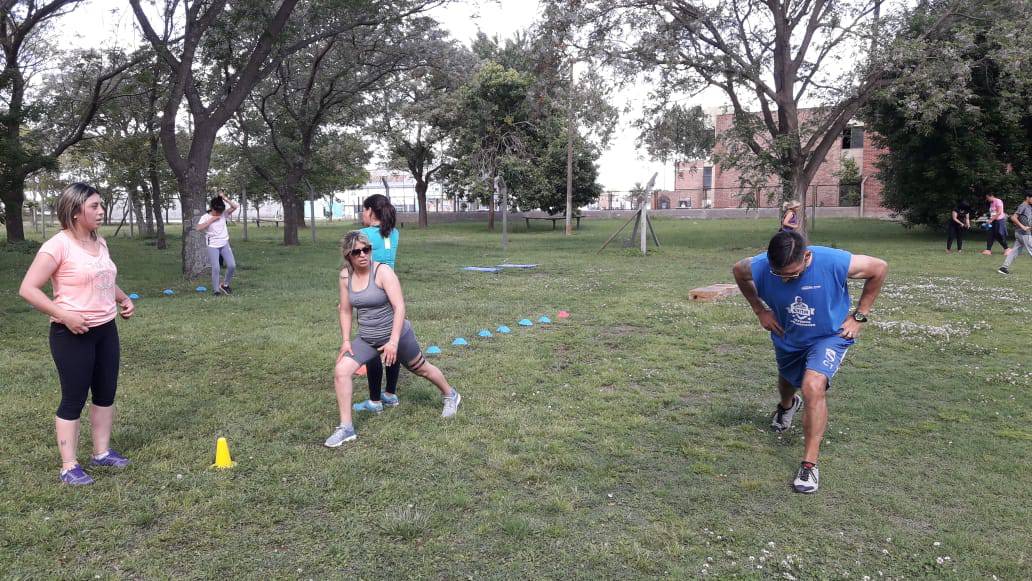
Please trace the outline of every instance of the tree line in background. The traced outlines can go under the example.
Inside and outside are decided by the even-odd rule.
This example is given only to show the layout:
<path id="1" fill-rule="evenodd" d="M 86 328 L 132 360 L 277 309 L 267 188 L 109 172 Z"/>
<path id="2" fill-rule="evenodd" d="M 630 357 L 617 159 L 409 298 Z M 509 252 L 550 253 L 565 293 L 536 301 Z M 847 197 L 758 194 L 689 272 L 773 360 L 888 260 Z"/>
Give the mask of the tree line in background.
<path id="1" fill-rule="evenodd" d="M 490 205 L 496 177 L 506 180 L 510 207 L 561 212 L 566 206 L 563 152 L 567 141 L 575 145 L 577 174 L 575 204 L 582 205 L 598 196 L 596 161 L 617 118 L 596 73 L 571 83 L 566 55 L 548 42 L 549 28 L 537 25 L 506 44 L 481 35 L 472 49 L 455 42 L 428 13 L 444 0 L 283 0 L 268 3 L 225 0 L 127 0 L 142 42 L 134 51 L 64 50 L 59 25 L 73 17 L 85 0 L 7 0 L 1 4 L 0 35 L 4 58 L 0 92 L 5 110 L 0 111 L 0 192 L 8 241 L 24 240 L 23 209 L 26 187 L 56 195 L 62 179 L 84 179 L 100 187 L 108 207 L 122 206 L 161 249 L 166 246 L 164 211 L 174 199 L 183 208 L 182 255 L 184 275 L 196 276 L 206 267 L 202 237 L 192 229 L 213 191 L 223 188 L 256 204 L 274 198 L 284 207 L 284 245 L 298 245 L 305 198 L 359 186 L 369 179 L 364 168 L 377 153 L 391 167 L 410 172 L 416 184 L 420 227 L 427 224 L 426 192 L 433 181 L 446 182 L 456 197 Z"/>
<path id="2" fill-rule="evenodd" d="M 653 88 L 643 117 L 638 120 L 639 144 L 655 160 L 689 160 L 709 157 L 714 163 L 740 170 L 744 200 L 766 189 L 772 175 L 782 184 L 771 201 L 801 199 L 845 127 L 857 119 L 878 133 L 877 143 L 891 149 L 879 166 L 885 187 L 884 204 L 911 223 L 942 225 L 956 199 L 992 191 L 1017 200 L 1019 188 L 1032 186 L 1032 110 L 1029 87 L 1032 76 L 1032 3 L 1028 0 L 925 0 L 918 2 L 879 0 L 737 0 L 732 2 L 592 0 L 549 0 L 557 10 L 573 11 L 585 34 L 584 48 L 637 84 L 644 77 Z M 706 90 L 721 92 L 733 117 L 733 126 L 717 134 L 703 108 L 681 102 Z"/>
<path id="3" fill-rule="evenodd" d="M 916 3 L 861 0 L 698 2 L 690 1 L 544 0 L 537 24 L 505 41 L 481 35 L 467 48 L 451 38 L 430 15 L 448 0 L 192 0 L 126 1 L 141 42 L 134 50 L 65 49 L 60 28 L 86 0 L 0 0 L 0 45 L 4 57 L 0 80 L 0 189 L 8 241 L 24 240 L 22 213 L 26 188 L 55 193 L 60 179 L 84 179 L 99 185 L 109 206 L 121 204 L 159 248 L 166 247 L 164 211 L 174 199 L 183 207 L 183 273 L 195 277 L 205 266 L 203 239 L 192 228 L 215 188 L 242 194 L 253 204 L 274 198 L 284 207 L 284 245 L 298 244 L 305 199 L 365 183 L 365 167 L 375 155 L 414 177 L 421 227 L 426 225 L 426 191 L 437 181 L 455 198 L 488 204 L 492 228 L 496 197 L 502 192 L 507 207 L 560 212 L 597 199 L 597 160 L 612 135 L 618 116 L 612 101 L 613 78 L 654 88 L 638 123 L 641 147 L 657 160 L 712 157 L 714 162 L 739 169 L 745 189 L 765 186 L 771 174 L 781 180 L 780 201 L 801 196 L 842 131 L 853 119 L 863 118 L 890 150 L 881 165 L 885 204 L 913 223 L 936 223 L 955 199 L 991 189 L 1009 196 L 1032 184 L 1030 0 L 928 0 Z M 705 89 L 721 91 L 735 119 L 730 130 L 715 134 L 701 108 L 683 103 Z"/>

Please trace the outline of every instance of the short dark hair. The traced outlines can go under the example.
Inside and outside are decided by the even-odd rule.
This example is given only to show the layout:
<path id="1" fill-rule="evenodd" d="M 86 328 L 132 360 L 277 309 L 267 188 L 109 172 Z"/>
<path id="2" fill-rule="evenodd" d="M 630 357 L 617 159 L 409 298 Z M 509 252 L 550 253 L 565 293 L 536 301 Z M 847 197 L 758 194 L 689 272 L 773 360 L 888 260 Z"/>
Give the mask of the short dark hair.
<path id="1" fill-rule="evenodd" d="M 768 245 L 767 254 L 768 260 L 772 269 L 780 270 L 803 260 L 807 243 L 803 235 L 795 231 L 782 231 L 774 235 Z"/>
<path id="2" fill-rule="evenodd" d="M 1028 188 L 1024 190 L 1024 197 L 1027 198 L 1032 197 L 1032 188 Z"/>
<path id="3" fill-rule="evenodd" d="M 212 198 L 210 203 L 211 209 L 217 212 L 224 212 L 226 208 L 225 204 L 221 196 L 216 196 Z"/>

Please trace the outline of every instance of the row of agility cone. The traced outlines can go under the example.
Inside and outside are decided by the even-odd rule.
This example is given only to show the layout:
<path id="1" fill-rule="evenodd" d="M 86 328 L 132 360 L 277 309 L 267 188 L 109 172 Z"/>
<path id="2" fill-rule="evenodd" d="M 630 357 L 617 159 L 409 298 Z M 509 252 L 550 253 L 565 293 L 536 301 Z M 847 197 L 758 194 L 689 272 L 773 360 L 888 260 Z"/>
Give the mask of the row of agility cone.
<path id="1" fill-rule="evenodd" d="M 442 353 L 442 349 L 436 345 L 430 345 L 426 350 L 426 355 L 437 355 Z M 470 343 L 463 337 L 456 337 L 451 344 L 453 346 L 466 346 Z M 501 325 L 493 332 L 501 334 L 508 334 L 512 332 L 511 328 L 505 325 Z M 482 338 L 488 338 L 493 337 L 493 333 L 487 328 L 481 330 L 476 334 Z M 537 324 L 551 324 L 552 320 L 547 315 L 542 315 L 537 320 Z M 522 327 L 531 327 L 535 323 L 526 318 L 519 321 L 517 324 Z M 566 319 L 571 316 L 566 310 L 560 310 L 557 315 L 557 319 Z"/>

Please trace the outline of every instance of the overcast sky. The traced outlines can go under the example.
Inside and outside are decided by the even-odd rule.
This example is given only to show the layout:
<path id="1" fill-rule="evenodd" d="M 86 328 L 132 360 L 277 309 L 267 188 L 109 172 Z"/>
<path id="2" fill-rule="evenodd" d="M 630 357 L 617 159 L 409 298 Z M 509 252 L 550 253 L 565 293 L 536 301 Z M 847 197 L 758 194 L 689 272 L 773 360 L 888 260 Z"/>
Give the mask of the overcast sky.
<path id="1" fill-rule="evenodd" d="M 522 0 L 480 1 L 468 0 L 456 2 L 435 10 L 432 14 L 457 39 L 467 44 L 481 31 L 504 39 L 531 25 L 539 14 L 539 6 L 537 0 Z M 600 168 L 599 181 L 606 191 L 627 191 L 637 182 L 645 184 L 654 172 L 658 172 L 656 188 L 673 189 L 673 166 L 651 162 L 641 157 L 635 146 L 635 133 L 629 124 L 635 113 L 621 115 L 620 125 L 609 147 L 597 162 Z M 125 4 L 102 0 L 93 0 L 78 10 L 63 23 L 64 32 L 69 35 L 69 44 L 84 46 L 130 45 L 136 37 L 134 29 L 135 21 L 131 11 Z M 628 104 L 635 108 L 646 97 L 647 86 L 617 93 L 615 105 L 622 110 Z M 699 103 L 707 106 L 713 103 Z"/>

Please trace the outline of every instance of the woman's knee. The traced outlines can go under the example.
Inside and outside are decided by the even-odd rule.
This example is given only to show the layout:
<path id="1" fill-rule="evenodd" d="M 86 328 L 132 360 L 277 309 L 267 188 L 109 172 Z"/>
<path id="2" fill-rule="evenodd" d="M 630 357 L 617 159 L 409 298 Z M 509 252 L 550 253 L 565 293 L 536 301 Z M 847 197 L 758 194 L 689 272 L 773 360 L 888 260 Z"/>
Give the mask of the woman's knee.
<path id="1" fill-rule="evenodd" d="M 430 364 L 422 354 L 421 354 L 416 357 L 405 364 L 406 368 L 415 375 L 425 378 L 429 376 L 435 368 L 432 364 Z"/>
<path id="2" fill-rule="evenodd" d="M 76 421 L 80 419 L 82 411 L 86 402 L 85 393 L 81 398 L 73 396 L 69 397 L 63 395 L 55 415 L 60 419 L 68 421 Z"/>
<path id="3" fill-rule="evenodd" d="M 344 357 L 335 365 L 334 374 L 335 380 L 343 380 L 350 379 L 359 366 L 358 362 L 348 357 Z"/>

